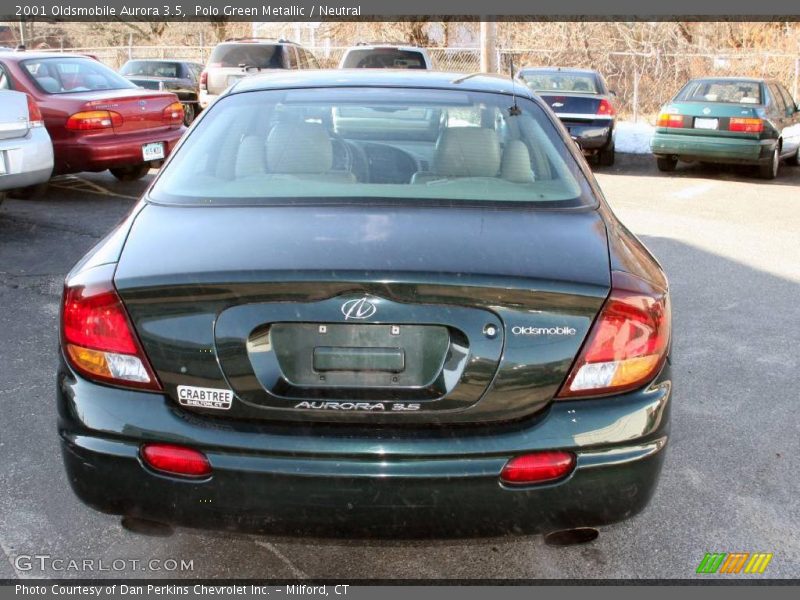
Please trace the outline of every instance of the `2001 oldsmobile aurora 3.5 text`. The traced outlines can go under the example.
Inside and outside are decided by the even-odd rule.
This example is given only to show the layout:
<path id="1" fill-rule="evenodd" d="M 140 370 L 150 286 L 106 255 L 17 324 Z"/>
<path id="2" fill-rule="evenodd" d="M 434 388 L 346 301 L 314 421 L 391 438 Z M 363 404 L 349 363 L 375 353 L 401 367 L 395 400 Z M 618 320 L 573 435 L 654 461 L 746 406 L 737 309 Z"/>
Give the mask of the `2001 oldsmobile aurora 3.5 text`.
<path id="1" fill-rule="evenodd" d="M 75 267 L 66 280 L 61 323 L 61 361 L 58 378 L 59 429 L 69 480 L 79 498 L 99 510 L 158 521 L 201 526 L 252 526 L 277 521 L 327 524 L 446 525 L 449 532 L 487 525 L 535 531 L 598 525 L 628 518 L 643 509 L 654 491 L 668 437 L 670 314 L 667 280 L 649 251 L 614 217 L 582 158 L 553 113 L 528 90 L 500 77 L 361 70 L 278 74 L 241 80 L 200 117 L 130 216 Z"/>

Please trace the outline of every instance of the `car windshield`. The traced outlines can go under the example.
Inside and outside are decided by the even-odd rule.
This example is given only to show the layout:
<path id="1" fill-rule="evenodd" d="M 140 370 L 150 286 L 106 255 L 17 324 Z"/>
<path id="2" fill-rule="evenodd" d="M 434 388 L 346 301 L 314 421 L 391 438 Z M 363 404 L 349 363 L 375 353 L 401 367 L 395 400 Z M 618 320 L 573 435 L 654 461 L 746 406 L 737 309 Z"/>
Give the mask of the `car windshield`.
<path id="1" fill-rule="evenodd" d="M 388 68 L 421 69 L 426 69 L 424 57 L 421 52 L 389 48 L 366 48 L 350 50 L 346 55 L 342 65 L 343 68 Z"/>
<path id="2" fill-rule="evenodd" d="M 369 88 L 320 88 L 239 93 L 224 97 L 210 108 L 157 179 L 150 196 L 157 202 L 187 204 L 268 202 L 285 203 L 300 199 L 366 201 L 375 199 L 501 202 L 533 202 L 569 207 L 594 203 L 586 180 L 564 139 L 542 109 L 529 99 L 519 98 L 520 115 L 510 110 L 513 98 L 503 94 L 440 90 Z"/>
<path id="3" fill-rule="evenodd" d="M 175 62 L 149 61 L 128 61 L 119 72 L 123 75 L 130 76 L 139 76 L 169 78 L 179 78 L 181 71 L 180 64 Z"/>
<path id="4" fill-rule="evenodd" d="M 578 74 L 560 71 L 538 71 L 524 72 L 521 73 L 522 78 L 531 89 L 538 92 L 555 91 L 584 93 L 593 94 L 599 93 L 595 77 L 591 74 Z"/>
<path id="5" fill-rule="evenodd" d="M 58 57 L 54 58 L 31 59 L 20 62 L 26 73 L 42 91 L 51 94 L 64 94 L 90 91 L 128 89 L 135 89 L 135 85 L 98 61 L 89 58 L 71 57 Z"/>
<path id="6" fill-rule="evenodd" d="M 272 44 L 240 43 L 236 44 L 220 44 L 213 50 L 209 60 L 209 67 L 221 67 L 228 68 L 244 66 L 262 69 L 282 68 L 282 64 L 280 46 Z"/>
<path id="7" fill-rule="evenodd" d="M 761 104 L 761 86 L 759 82 L 743 80 L 716 80 L 704 79 L 691 81 L 677 94 L 675 101 L 705 102 L 757 104 Z"/>

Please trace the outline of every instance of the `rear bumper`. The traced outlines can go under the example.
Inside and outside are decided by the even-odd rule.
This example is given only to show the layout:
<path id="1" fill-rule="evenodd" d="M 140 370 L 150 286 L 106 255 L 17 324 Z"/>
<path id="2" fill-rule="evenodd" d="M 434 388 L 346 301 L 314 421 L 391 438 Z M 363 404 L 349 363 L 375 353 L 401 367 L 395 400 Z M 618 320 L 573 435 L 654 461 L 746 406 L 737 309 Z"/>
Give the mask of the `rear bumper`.
<path id="1" fill-rule="evenodd" d="M 0 140 L 0 159 L 3 163 L 0 176 L 0 190 L 7 190 L 34 185 L 48 181 L 52 173 L 54 163 L 53 150 L 49 135 L 44 127 L 32 128 L 25 137 L 10 139 Z"/>
<path id="2" fill-rule="evenodd" d="M 121 134 L 79 136 L 74 138 L 58 140 L 54 143 L 56 168 L 57 173 L 70 173 L 84 171 L 100 171 L 112 168 L 138 165 L 143 163 L 142 145 L 154 142 L 165 142 L 165 158 L 170 153 L 185 131 L 185 127 L 172 129 L 151 130 Z"/>
<path id="3" fill-rule="evenodd" d="M 743 139 L 693 135 L 672 134 L 656 132 L 651 140 L 651 149 L 654 155 L 673 156 L 683 160 L 751 164 L 757 164 L 762 161 L 770 159 L 776 140 L 763 140 Z"/>
<path id="4" fill-rule="evenodd" d="M 611 143 L 613 134 L 613 121 L 606 119 L 597 121 L 590 123 L 576 123 L 568 121 L 562 121 L 569 132 L 570 136 L 576 139 L 579 143 L 582 150 L 593 151 L 601 149 L 607 146 Z"/>
<path id="5" fill-rule="evenodd" d="M 163 396 L 108 388 L 75 377 L 63 367 L 59 379 L 59 426 L 64 460 L 70 483 L 80 499 L 98 510 L 193 526 L 256 529 L 283 524 L 296 527 L 401 527 L 404 531 L 440 529 L 449 533 L 501 528 L 532 532 L 568 527 L 600 525 L 626 519 L 642 510 L 654 492 L 667 444 L 671 385 L 668 367 L 648 389 L 613 398 L 554 403 L 544 414 L 528 421 L 487 428 L 388 429 L 314 424 L 273 424 L 211 419 L 183 411 Z M 508 458 L 530 451 L 556 448 L 573 450 L 578 457 L 576 470 L 565 480 L 542 486 L 512 489 L 499 484 L 499 474 Z M 174 442 L 204 451 L 214 472 L 203 481 L 189 481 L 153 473 L 139 459 L 140 444 L 149 441 Z"/>

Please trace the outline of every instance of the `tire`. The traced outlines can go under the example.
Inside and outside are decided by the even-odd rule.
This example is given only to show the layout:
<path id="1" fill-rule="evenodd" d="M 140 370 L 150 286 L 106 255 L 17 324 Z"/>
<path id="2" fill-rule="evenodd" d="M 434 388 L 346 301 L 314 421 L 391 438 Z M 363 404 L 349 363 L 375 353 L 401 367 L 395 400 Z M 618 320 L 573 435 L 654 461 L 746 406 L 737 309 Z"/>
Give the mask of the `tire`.
<path id="1" fill-rule="evenodd" d="M 759 174 L 761 178 L 768 180 L 776 179 L 780 163 L 780 156 L 778 146 L 776 145 L 773 151 L 771 158 L 768 163 L 759 164 Z"/>
<path id="2" fill-rule="evenodd" d="M 598 165 L 603 166 L 612 166 L 615 161 L 615 147 L 612 141 L 612 143 L 605 147 L 600 150 L 597 155 Z"/>
<path id="3" fill-rule="evenodd" d="M 795 152 L 793 156 L 788 159 L 787 160 L 787 164 L 795 167 L 800 166 L 800 148 L 799 146 L 796 152 Z"/>
<path id="4" fill-rule="evenodd" d="M 142 164 L 126 167 L 114 168 L 110 169 L 111 174 L 120 181 L 129 182 L 138 180 L 144 177 L 149 171 L 151 167 L 149 163 L 142 163 Z"/>
<path id="5" fill-rule="evenodd" d="M 671 157 L 667 157 L 657 156 L 657 166 L 659 171 L 666 172 L 671 172 L 675 171 L 678 162 L 677 158 Z"/>
<path id="6" fill-rule="evenodd" d="M 48 183 L 42 183 L 22 188 L 19 188 L 8 191 L 8 197 L 16 199 L 29 200 L 36 199 L 44 195 L 48 187 Z"/>
<path id="7" fill-rule="evenodd" d="M 183 103 L 184 115 L 184 125 L 188 127 L 193 122 L 197 115 L 197 108 L 195 104 L 191 103 Z"/>

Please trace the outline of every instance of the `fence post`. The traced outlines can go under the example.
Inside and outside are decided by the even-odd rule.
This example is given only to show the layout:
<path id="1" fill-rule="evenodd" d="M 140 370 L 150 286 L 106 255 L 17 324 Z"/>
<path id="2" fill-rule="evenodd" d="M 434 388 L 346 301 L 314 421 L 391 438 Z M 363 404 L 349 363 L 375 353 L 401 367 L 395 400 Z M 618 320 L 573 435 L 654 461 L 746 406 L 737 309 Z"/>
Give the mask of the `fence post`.
<path id="1" fill-rule="evenodd" d="M 639 82 L 640 76 L 638 66 L 634 70 L 633 93 L 633 117 L 634 123 L 638 123 L 638 116 L 639 94 Z"/>
<path id="2" fill-rule="evenodd" d="M 795 102 L 800 102 L 800 98 L 798 96 L 800 81 L 800 57 L 795 58 L 794 82 L 793 91 L 793 97 L 795 100 Z"/>
<path id="3" fill-rule="evenodd" d="M 129 34 L 128 45 L 128 60 L 132 60 L 133 56 L 132 55 L 132 33 Z"/>

